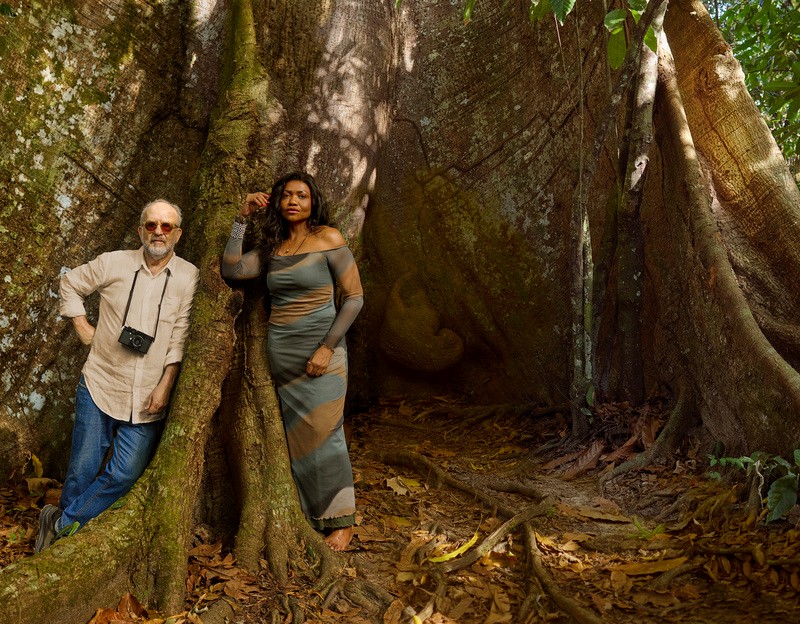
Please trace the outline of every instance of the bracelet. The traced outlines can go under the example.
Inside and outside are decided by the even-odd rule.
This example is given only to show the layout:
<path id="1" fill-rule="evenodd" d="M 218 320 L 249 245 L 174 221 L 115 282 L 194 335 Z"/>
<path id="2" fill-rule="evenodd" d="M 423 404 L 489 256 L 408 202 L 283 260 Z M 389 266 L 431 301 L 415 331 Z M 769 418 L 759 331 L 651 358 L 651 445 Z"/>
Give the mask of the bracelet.
<path id="1" fill-rule="evenodd" d="M 330 351 L 332 355 L 335 351 L 336 350 L 332 347 L 321 341 L 319 343 L 320 347 L 324 347 Z"/>
<path id="2" fill-rule="evenodd" d="M 230 238 L 240 240 L 244 238 L 246 227 L 246 223 L 235 221 L 231 233 Z"/>

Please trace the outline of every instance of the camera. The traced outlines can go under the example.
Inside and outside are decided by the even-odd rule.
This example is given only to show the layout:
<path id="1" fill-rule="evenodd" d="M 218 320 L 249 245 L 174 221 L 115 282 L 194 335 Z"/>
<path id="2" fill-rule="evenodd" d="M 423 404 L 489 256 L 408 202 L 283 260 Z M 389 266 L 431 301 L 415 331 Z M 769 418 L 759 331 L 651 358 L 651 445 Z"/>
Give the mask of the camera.
<path id="1" fill-rule="evenodd" d="M 125 326 L 122 330 L 118 342 L 136 351 L 146 354 L 155 338 L 129 326 Z"/>

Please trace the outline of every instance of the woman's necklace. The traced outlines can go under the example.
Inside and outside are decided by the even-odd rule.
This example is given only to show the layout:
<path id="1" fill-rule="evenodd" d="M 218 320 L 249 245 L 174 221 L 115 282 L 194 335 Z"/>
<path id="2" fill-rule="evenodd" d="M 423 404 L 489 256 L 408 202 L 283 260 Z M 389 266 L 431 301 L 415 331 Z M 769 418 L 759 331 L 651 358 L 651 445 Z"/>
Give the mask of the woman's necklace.
<path id="1" fill-rule="evenodd" d="M 290 253 L 289 254 L 290 248 L 290 247 L 284 250 L 281 254 L 281 255 L 288 256 L 292 256 L 296 254 L 299 249 L 300 249 L 307 239 L 311 232 L 309 231 L 301 241 L 299 245 Z"/>

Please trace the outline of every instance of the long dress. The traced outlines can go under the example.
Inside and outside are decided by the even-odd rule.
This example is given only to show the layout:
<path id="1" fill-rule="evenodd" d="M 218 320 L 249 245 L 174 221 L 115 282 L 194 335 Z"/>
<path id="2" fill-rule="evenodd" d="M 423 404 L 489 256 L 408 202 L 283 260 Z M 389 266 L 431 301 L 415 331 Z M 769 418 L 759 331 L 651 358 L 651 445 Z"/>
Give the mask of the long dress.
<path id="1" fill-rule="evenodd" d="M 357 268 L 350 250 L 343 246 L 331 250 L 286 256 L 273 256 L 269 259 L 266 278 L 271 300 L 271 309 L 268 331 L 268 351 L 271 371 L 277 387 L 287 437 L 292 469 L 302 508 L 310 523 L 317 529 L 338 528 L 354 525 L 355 505 L 352 471 L 343 430 L 343 412 L 347 383 L 347 350 L 344 335 L 363 305 L 363 294 Z M 328 369 L 321 377 L 309 377 L 305 372 L 307 361 L 322 342 L 334 349 Z M 334 303 L 334 286 L 336 282 L 343 293 L 343 301 L 338 313 Z"/>

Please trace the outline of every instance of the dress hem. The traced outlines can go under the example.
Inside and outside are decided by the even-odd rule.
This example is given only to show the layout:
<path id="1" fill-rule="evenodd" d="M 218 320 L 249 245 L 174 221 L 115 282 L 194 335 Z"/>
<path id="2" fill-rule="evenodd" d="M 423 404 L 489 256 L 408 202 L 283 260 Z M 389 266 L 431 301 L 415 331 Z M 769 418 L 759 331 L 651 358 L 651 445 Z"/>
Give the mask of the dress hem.
<path id="1" fill-rule="evenodd" d="M 344 528 L 355 525 L 355 514 L 348 514 L 350 515 L 328 518 L 314 518 L 308 517 L 308 520 L 314 529 L 318 530 Z"/>

